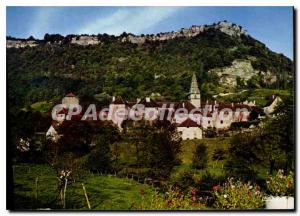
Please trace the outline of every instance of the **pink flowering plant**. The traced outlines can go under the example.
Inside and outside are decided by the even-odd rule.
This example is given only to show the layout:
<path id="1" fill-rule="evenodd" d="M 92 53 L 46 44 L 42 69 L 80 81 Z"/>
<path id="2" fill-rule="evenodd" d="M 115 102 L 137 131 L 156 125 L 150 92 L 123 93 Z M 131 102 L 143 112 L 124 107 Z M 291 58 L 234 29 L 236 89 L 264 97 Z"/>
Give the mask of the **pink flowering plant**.
<path id="1" fill-rule="evenodd" d="M 260 187 L 257 185 L 252 185 L 249 181 L 248 183 L 244 183 L 240 181 L 236 181 L 232 178 L 228 178 L 227 182 L 226 182 L 221 186 L 217 185 L 213 187 L 215 200 L 214 207 L 218 209 L 258 209 L 263 208 L 264 204 L 263 198 L 263 194 Z"/>
<path id="2" fill-rule="evenodd" d="M 187 194 L 185 194 L 181 191 L 176 188 L 170 188 L 167 192 L 163 193 L 156 192 L 149 201 L 148 199 L 146 204 L 145 201 L 142 196 L 142 204 L 136 209 L 143 210 L 198 210 L 205 209 L 205 205 L 201 201 L 201 197 L 198 197 L 197 194 L 198 192 L 196 188 L 192 188 L 190 192 Z M 141 195 L 143 196 L 142 192 Z"/>
<path id="3" fill-rule="evenodd" d="M 285 175 L 283 170 L 278 170 L 278 172 L 273 176 L 269 176 L 267 179 L 266 184 L 267 182 L 267 189 L 269 194 L 270 192 L 270 195 L 277 196 L 293 196 L 294 194 L 294 176 L 293 172 L 288 173 L 290 174 Z"/>

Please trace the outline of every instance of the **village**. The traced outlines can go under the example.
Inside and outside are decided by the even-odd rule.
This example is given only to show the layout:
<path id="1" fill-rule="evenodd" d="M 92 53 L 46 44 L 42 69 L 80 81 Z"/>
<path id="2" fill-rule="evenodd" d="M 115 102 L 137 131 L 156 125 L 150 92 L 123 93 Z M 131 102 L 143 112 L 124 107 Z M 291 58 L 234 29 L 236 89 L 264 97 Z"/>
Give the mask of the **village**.
<path id="1" fill-rule="evenodd" d="M 195 74 L 193 74 L 191 82 L 190 89 L 188 96 L 188 100 L 184 100 L 176 102 L 168 102 L 156 101 L 152 98 L 148 97 L 134 101 L 127 101 L 120 96 L 113 96 L 111 102 L 108 107 L 103 107 L 99 110 L 94 105 L 90 106 L 84 111 L 80 105 L 79 98 L 73 93 L 69 93 L 62 99 L 62 103 L 54 107 L 52 112 L 53 122 L 46 134 L 47 139 L 58 140 L 60 136 L 56 130 L 65 120 L 78 119 L 90 121 L 101 120 L 110 121 L 122 131 L 122 124 L 125 120 L 138 121 L 143 119 L 151 123 L 153 120 L 167 120 L 171 123 L 176 125 L 177 129 L 181 136 L 182 140 L 203 139 L 206 130 L 227 131 L 234 122 L 247 122 L 261 119 L 272 114 L 276 107 L 281 101 L 280 97 L 273 95 L 270 99 L 268 106 L 262 108 L 255 105 L 255 101 L 251 102 L 246 101 L 242 103 L 223 103 L 215 101 L 211 102 L 207 101 L 203 103 L 201 100 L 201 95 Z M 250 128 L 256 126 L 250 124 Z"/>

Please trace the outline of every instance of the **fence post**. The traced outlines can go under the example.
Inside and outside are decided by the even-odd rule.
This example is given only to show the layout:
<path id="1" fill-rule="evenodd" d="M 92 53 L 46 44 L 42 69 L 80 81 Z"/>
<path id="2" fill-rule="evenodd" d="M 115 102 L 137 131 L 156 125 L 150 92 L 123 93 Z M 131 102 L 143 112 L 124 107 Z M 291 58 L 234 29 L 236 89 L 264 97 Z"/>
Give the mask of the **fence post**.
<path id="1" fill-rule="evenodd" d="M 35 186 L 35 190 L 36 188 L 35 193 L 35 198 L 37 202 L 38 199 L 38 181 L 39 181 L 38 177 L 36 177 Z"/>
<path id="2" fill-rule="evenodd" d="M 82 185 L 85 196 L 89 210 L 91 209 L 90 203 L 88 197 L 88 195 L 87 195 L 85 187 L 83 183 L 82 184 Z"/>
<path id="3" fill-rule="evenodd" d="M 63 196 L 63 207 L 65 210 L 65 198 L 67 186 L 67 183 L 68 179 L 66 178 L 64 189 Z"/>

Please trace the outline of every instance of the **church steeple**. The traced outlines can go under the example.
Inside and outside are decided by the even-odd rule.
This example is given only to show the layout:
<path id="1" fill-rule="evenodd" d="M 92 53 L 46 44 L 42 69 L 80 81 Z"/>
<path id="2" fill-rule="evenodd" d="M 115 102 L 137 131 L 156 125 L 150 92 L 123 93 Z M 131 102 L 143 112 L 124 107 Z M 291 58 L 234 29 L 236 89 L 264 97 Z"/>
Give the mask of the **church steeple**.
<path id="1" fill-rule="evenodd" d="M 193 73 L 191 85 L 189 95 L 190 102 L 196 107 L 197 107 L 197 108 L 201 106 L 201 96 L 197 81 L 197 79 L 195 73 Z"/>

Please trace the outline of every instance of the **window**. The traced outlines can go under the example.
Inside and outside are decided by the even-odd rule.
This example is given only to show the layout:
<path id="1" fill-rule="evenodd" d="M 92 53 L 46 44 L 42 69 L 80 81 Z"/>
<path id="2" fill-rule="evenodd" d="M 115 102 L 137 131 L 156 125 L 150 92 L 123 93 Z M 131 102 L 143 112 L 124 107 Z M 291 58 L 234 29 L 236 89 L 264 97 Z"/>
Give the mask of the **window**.
<path id="1" fill-rule="evenodd" d="M 208 121 L 208 124 L 210 124 L 210 121 Z"/>
<path id="2" fill-rule="evenodd" d="M 221 120 L 220 123 L 223 124 L 223 120 Z"/>

